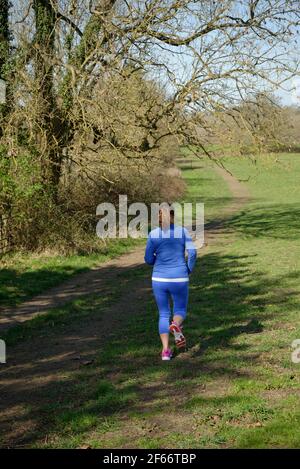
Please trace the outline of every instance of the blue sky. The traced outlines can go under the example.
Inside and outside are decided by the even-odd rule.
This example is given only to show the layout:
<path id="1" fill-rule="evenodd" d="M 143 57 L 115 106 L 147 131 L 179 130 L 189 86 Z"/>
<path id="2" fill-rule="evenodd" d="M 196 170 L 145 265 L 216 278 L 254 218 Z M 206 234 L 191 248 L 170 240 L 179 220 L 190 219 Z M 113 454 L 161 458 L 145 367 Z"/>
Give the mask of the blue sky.
<path id="1" fill-rule="evenodd" d="M 281 103 L 284 105 L 296 105 L 300 106 L 300 76 L 298 76 L 288 81 L 284 86 L 286 88 L 295 88 L 291 91 L 278 90 L 275 94 L 281 99 Z"/>

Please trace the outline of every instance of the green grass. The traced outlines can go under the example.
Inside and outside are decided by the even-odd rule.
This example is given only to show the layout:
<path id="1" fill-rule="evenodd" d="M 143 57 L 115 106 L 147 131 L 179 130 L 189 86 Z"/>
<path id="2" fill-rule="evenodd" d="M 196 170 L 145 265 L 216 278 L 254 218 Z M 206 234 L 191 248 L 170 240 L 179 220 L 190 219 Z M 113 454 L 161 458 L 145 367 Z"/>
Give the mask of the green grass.
<path id="1" fill-rule="evenodd" d="M 300 248 L 298 238 L 300 198 L 298 187 L 300 168 L 300 155 L 282 155 L 276 163 L 271 156 L 257 161 L 255 165 L 247 159 L 240 160 L 228 158 L 223 162 L 240 178 L 246 180 L 252 199 L 244 209 L 227 222 L 231 232 L 224 241 L 208 246 L 200 258 L 191 279 L 189 312 L 185 327 L 190 346 L 189 353 L 168 363 L 162 363 L 158 355 L 160 347 L 157 331 L 157 314 L 155 304 L 151 296 L 140 312 L 131 304 L 126 305 L 127 315 L 98 348 L 93 365 L 79 370 L 65 371 L 64 376 L 44 388 L 48 404 L 38 402 L 27 408 L 27 414 L 37 423 L 37 429 L 29 438 L 28 446 L 37 447 L 77 447 L 84 444 L 97 448 L 133 447 L 146 448 L 294 448 L 300 447 L 299 365 L 291 362 L 291 342 L 300 336 L 299 308 Z M 83 326 L 88 319 L 101 313 L 102 308 L 113 300 L 110 294 L 101 306 L 100 299 L 92 296 L 81 300 L 79 313 L 68 306 L 59 309 L 56 327 L 41 322 L 29 335 L 23 334 L 23 348 L 36 334 L 61 333 L 73 324 L 73 317 Z M 184 173 L 190 181 L 190 197 L 211 199 L 210 214 L 221 214 L 223 206 L 219 197 L 228 197 L 227 189 L 211 172 L 209 167 Z M 151 273 L 143 268 L 124 274 L 118 285 L 111 285 L 121 298 L 123 288 L 135 287 L 137 279 Z M 17 339 L 14 335 L 11 339 L 13 345 Z M 169 411 L 176 406 L 176 413 Z"/>
<path id="2" fill-rule="evenodd" d="M 112 258 L 127 252 L 142 241 L 138 240 L 130 239 L 121 239 L 109 243 L 107 247 L 103 247 L 102 252 L 85 255 L 76 255 L 68 256 L 45 254 L 21 253 L 16 253 L 3 255 L 0 260 L 0 305 L 4 307 L 11 306 L 16 306 L 26 299 L 38 294 L 47 289 L 58 285 L 72 276 L 88 270 Z"/>

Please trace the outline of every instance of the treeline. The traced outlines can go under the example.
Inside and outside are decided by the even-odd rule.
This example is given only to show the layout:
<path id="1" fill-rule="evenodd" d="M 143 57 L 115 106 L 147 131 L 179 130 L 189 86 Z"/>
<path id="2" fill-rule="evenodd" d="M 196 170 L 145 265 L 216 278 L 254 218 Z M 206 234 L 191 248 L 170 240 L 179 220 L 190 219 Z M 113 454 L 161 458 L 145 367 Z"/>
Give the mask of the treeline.
<path id="1" fill-rule="evenodd" d="M 189 124 L 194 123 L 195 128 L 198 135 L 198 143 L 191 143 L 186 139 L 190 152 L 199 158 L 207 157 L 213 159 L 221 164 L 222 157 L 230 155 L 239 157 L 247 156 L 253 159 L 257 155 L 262 156 L 267 153 L 289 152 L 296 153 L 300 152 L 300 105 L 282 105 L 281 99 L 273 93 L 269 92 L 262 93 L 258 92 L 234 106 L 230 105 L 225 109 L 197 112 L 190 117 Z"/>
<path id="2" fill-rule="evenodd" d="M 300 106 L 284 106 L 274 94 L 270 93 L 258 93 L 252 99 L 246 100 L 237 106 L 233 107 L 226 112 L 215 116 L 210 116 L 211 124 L 215 129 L 215 135 L 214 142 L 225 148 L 232 148 L 234 153 L 240 155 L 255 155 L 259 153 L 274 152 L 300 152 Z"/>

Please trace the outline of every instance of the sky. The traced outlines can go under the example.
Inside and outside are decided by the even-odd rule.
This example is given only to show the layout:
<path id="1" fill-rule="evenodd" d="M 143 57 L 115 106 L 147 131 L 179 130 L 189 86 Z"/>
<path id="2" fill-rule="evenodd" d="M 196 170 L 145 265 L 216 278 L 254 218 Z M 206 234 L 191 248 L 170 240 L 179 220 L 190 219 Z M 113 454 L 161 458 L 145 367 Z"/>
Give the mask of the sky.
<path id="1" fill-rule="evenodd" d="M 293 106 L 297 105 L 300 106 L 300 76 L 296 77 L 295 77 L 288 82 L 283 86 L 286 88 L 295 88 L 291 91 L 278 90 L 275 94 L 281 99 L 282 106 L 283 105 L 288 106 L 292 105 Z"/>

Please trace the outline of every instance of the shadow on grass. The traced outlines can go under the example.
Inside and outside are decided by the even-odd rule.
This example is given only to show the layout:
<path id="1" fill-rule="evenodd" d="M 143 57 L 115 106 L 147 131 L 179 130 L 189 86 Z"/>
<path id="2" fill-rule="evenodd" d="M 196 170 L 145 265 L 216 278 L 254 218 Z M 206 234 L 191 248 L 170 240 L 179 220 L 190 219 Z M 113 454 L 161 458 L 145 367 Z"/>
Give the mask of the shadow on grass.
<path id="1" fill-rule="evenodd" d="M 47 269 L 43 268 L 32 271 L 19 272 L 20 270 L 12 268 L 1 268 L 0 275 L 0 315 L 2 310 L 5 307 L 14 306 L 21 302 L 21 301 L 52 287 L 58 285 L 72 276 L 89 270 L 88 268 L 79 268 L 69 265 L 60 266 L 56 265 L 54 269 Z"/>
<path id="2" fill-rule="evenodd" d="M 8 364 L 1 369 L 0 377 L 4 380 L 1 394 L 2 426 L 9 432 L 12 415 L 15 423 L 21 426 L 23 432 L 2 439 L 2 446 L 40 443 L 47 435 L 58 434 L 61 438 L 74 437 L 74 445 L 79 444 L 84 435 L 96 428 L 100 436 L 104 431 L 103 424 L 111 418 L 111 425 L 122 416 L 130 420 L 130 415 L 169 412 L 169 396 L 177 396 L 179 388 L 182 408 L 189 401 L 191 394 L 199 395 L 199 384 L 220 377 L 230 380 L 234 377 L 252 377 L 251 365 L 257 358 L 246 341 L 237 345 L 234 339 L 242 335 L 262 332 L 264 321 L 280 317 L 279 307 L 282 303 L 296 309 L 298 305 L 292 295 L 283 298 L 283 293 L 277 289 L 283 278 L 271 279 L 260 273 L 256 273 L 254 278 L 252 268 L 255 258 L 248 256 L 224 256 L 215 253 L 203 255 L 191 280 L 189 313 L 185 328 L 191 348 L 184 359 L 177 358 L 169 363 L 161 362 L 159 355 L 160 346 L 157 331 L 157 311 L 150 290 L 150 272 L 137 275 L 139 268 L 118 270 L 119 285 L 114 284 L 120 295 L 119 301 L 111 306 L 109 294 L 104 301 L 96 297 L 84 297 L 80 303 L 81 319 L 79 313 L 75 319 L 71 304 L 62 324 L 53 317 L 48 324 L 46 316 L 28 341 L 24 333 L 24 342 L 9 350 Z M 80 366 L 74 354 L 90 361 L 90 366 Z M 265 307 L 272 302 L 275 312 L 266 314 Z M 16 404 L 25 406 L 25 411 L 14 414 Z M 33 426 L 25 427 L 28 420 Z M 106 327 L 101 330 L 106 317 Z"/>
<path id="3" fill-rule="evenodd" d="M 276 204 L 272 205 L 264 206 L 252 208 L 251 206 L 234 216 L 230 218 L 230 227 L 235 229 L 236 233 L 254 237 L 270 237 L 272 238 L 298 240 L 299 238 L 300 222 L 300 208 L 299 204 Z"/>
<path id="4" fill-rule="evenodd" d="M 9 266 L 5 266 L 5 261 L 0 268 L 0 313 L 7 308 L 16 306 L 23 301 L 28 299 L 49 289 L 60 285 L 73 277 L 90 271 L 92 267 L 99 266 L 106 261 L 110 260 L 123 254 L 131 250 L 136 246 L 141 245 L 141 240 L 129 238 L 125 239 L 116 239 L 111 241 L 96 252 L 92 253 L 78 253 L 71 256 L 66 256 L 42 257 L 31 262 L 30 257 L 16 261 L 17 267 L 14 265 L 13 260 L 8 258 Z"/>

